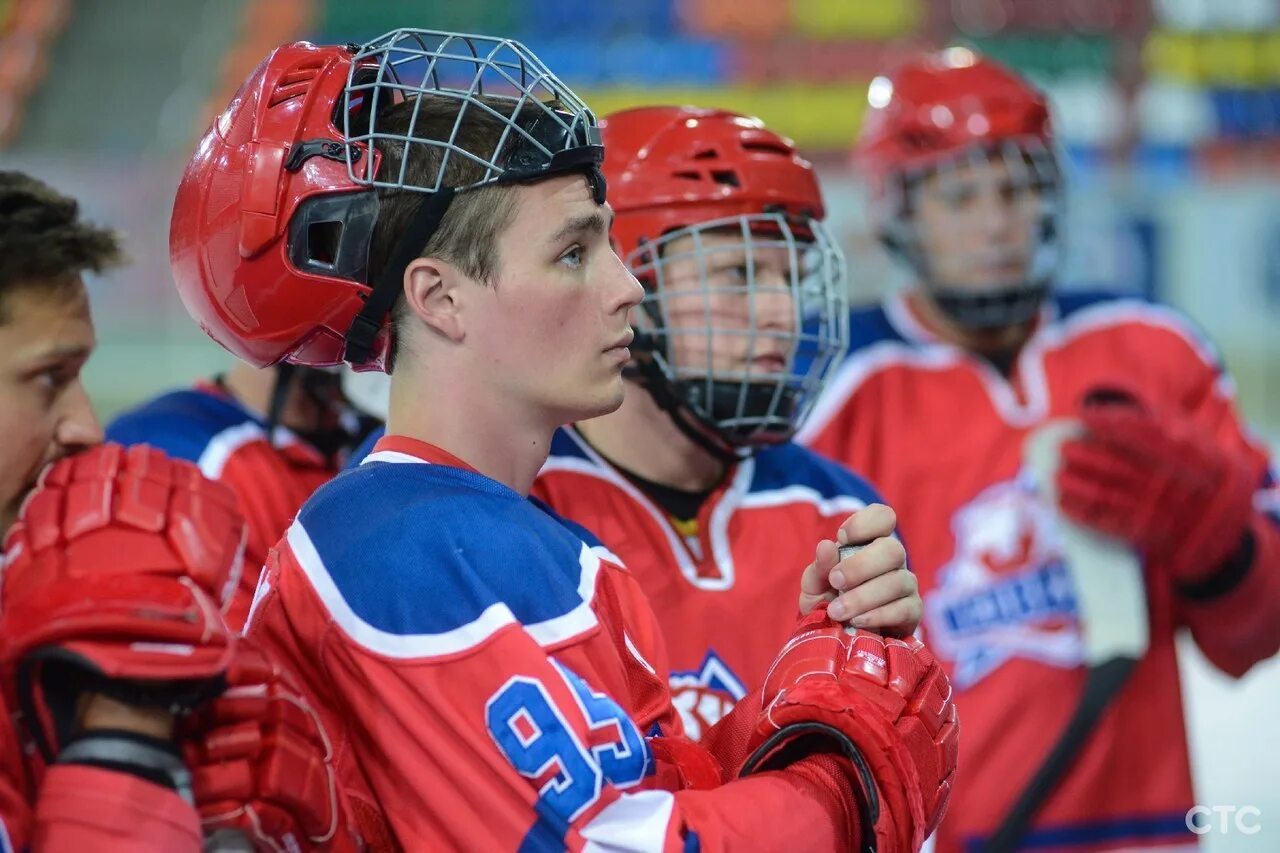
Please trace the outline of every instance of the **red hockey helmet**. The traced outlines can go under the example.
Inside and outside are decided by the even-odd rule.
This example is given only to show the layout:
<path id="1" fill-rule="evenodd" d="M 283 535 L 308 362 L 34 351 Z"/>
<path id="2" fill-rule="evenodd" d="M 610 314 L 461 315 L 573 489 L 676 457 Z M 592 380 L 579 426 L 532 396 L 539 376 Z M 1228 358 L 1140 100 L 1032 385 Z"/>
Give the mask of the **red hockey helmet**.
<path id="1" fill-rule="evenodd" d="M 854 164 L 870 180 L 873 196 L 872 215 L 884 243 L 912 266 L 939 306 L 960 324 L 972 328 L 992 328 L 1032 317 L 1046 293 L 1057 262 L 1060 176 L 1047 100 L 1039 90 L 1005 67 L 966 48 L 958 47 L 923 56 L 873 80 L 868 91 L 869 108 L 854 153 Z M 912 217 L 912 192 L 929 174 L 953 179 L 963 163 L 979 174 L 997 162 L 1008 174 L 1000 180 L 1015 188 L 1034 190 L 1041 204 L 1023 271 L 1015 280 L 992 282 L 988 288 L 964 287 L 946 277 L 925 250 Z M 973 245 L 967 251 L 975 258 L 982 257 L 983 248 Z"/>
<path id="2" fill-rule="evenodd" d="M 364 46 L 317 46 L 300 42 L 275 49 L 252 74 L 201 140 L 178 189 L 170 235 L 171 260 L 178 290 L 189 312 L 214 339 L 243 360 L 261 366 L 283 361 L 320 367 L 349 361 L 358 368 L 385 369 L 390 346 L 389 309 L 400 289 L 399 275 L 433 233 L 454 194 L 481 185 L 533 180 L 575 170 L 596 175 L 603 153 L 594 116 L 530 51 L 512 40 L 399 29 Z M 369 281 L 369 245 L 379 211 L 378 190 L 419 192 L 429 196 L 392 251 L 392 260 L 376 281 Z M 460 104 L 450 139 L 434 139 L 417 130 L 420 112 L 415 108 L 408 131 L 393 132 L 378 122 L 386 108 L 426 94 L 448 98 Z M 472 109 L 507 124 L 493 152 L 464 150 L 452 141 Z M 434 184 L 420 187 L 406 179 L 405 163 L 412 157 L 426 156 L 427 148 L 440 160 Z M 443 185 L 450 157 L 462 157 L 483 169 L 483 178 L 465 186 Z M 393 151 L 399 168 L 383 168 L 383 154 Z M 498 98 L 511 109 L 496 110 L 481 97 Z M 594 181 L 598 200 L 603 202 L 603 180 Z"/>
<path id="3" fill-rule="evenodd" d="M 792 142 L 768 129 L 757 119 L 724 110 L 658 106 L 624 110 L 608 116 L 600 123 L 606 147 L 605 169 L 612 191 L 609 201 L 616 214 L 613 235 L 621 255 L 628 256 L 646 241 L 653 241 L 669 231 L 728 216 L 778 211 L 800 218 L 819 220 L 826 214 L 813 167 L 799 155 Z"/>
<path id="4" fill-rule="evenodd" d="M 1042 93 L 1009 69 L 966 48 L 953 48 L 924 56 L 903 65 L 890 74 L 874 78 L 868 90 L 869 105 L 854 154 L 857 166 L 877 183 L 899 173 L 922 169 L 962 155 L 974 146 L 986 146 L 1006 140 L 1037 140 L 1048 149 L 1053 137 L 1048 106 Z"/>
<path id="5" fill-rule="evenodd" d="M 616 112 L 600 123 L 606 148 L 605 172 L 611 187 L 615 242 L 628 267 L 646 286 L 646 295 L 636 318 L 637 346 L 648 354 L 636 364 L 652 393 L 685 427 L 679 408 L 692 415 L 702 430 L 697 437 L 727 454 L 755 445 L 778 442 L 792 435 L 847 346 L 847 291 L 842 254 L 822 226 L 824 204 L 812 166 L 799 155 L 791 141 L 765 128 L 758 119 L 723 110 L 682 107 L 647 107 Z M 725 284 L 714 284 L 708 271 L 717 252 L 743 258 L 744 280 L 733 285 L 747 301 L 747 315 L 755 325 L 759 301 L 786 290 L 795 314 L 788 331 L 755 328 L 717 328 L 710 300 L 725 293 Z M 697 261 L 706 324 L 698 329 L 675 328 L 669 312 L 668 264 L 689 259 Z M 782 370 L 728 370 L 711 361 L 717 336 L 747 339 L 751 352 L 785 350 L 786 366 Z M 785 283 L 764 284 L 754 261 L 766 250 L 786 252 L 789 274 Z M 675 351 L 677 342 L 693 337 L 705 342 L 705 358 L 682 364 Z M 691 293 L 686 282 L 675 297 L 686 305 Z M 693 247 L 675 252 L 676 240 Z"/>

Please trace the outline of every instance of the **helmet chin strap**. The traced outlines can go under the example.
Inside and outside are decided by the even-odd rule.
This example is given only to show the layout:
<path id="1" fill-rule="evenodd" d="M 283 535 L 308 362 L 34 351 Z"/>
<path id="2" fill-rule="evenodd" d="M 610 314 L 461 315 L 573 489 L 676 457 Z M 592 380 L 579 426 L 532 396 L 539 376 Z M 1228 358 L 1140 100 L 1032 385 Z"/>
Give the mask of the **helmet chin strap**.
<path id="1" fill-rule="evenodd" d="M 275 447 L 275 436 L 277 429 L 281 424 L 283 413 L 290 391 L 299 369 L 296 365 L 288 362 L 282 362 L 275 366 L 275 378 L 269 402 L 266 421 L 267 439 L 271 445 Z"/>
<path id="2" fill-rule="evenodd" d="M 266 425 L 269 443 L 276 448 L 277 428 L 283 425 L 282 420 L 289 396 L 295 387 L 307 396 L 318 409 L 333 409 L 334 401 L 326 392 L 325 386 L 332 382 L 336 387 L 340 381 L 338 375 L 283 362 L 276 366 L 276 375 L 268 407 Z M 293 434 L 305 440 L 327 458 L 331 458 L 344 448 L 353 447 L 367 433 L 365 424 L 355 417 L 348 407 L 346 411 L 337 411 L 337 426 L 313 429 L 289 429 Z"/>
<path id="3" fill-rule="evenodd" d="M 641 358 L 624 368 L 624 376 L 633 379 L 651 395 L 657 405 L 667 414 L 682 433 L 697 445 L 715 458 L 729 465 L 738 464 L 750 451 L 734 447 L 719 437 L 713 430 L 703 427 L 696 415 L 678 397 L 667 378 L 652 358 Z M 648 337 L 637 333 L 637 339 Z"/>
<path id="4" fill-rule="evenodd" d="M 1049 292 L 1049 284 L 1023 284 L 977 292 L 934 284 L 926 284 L 927 292 L 942 313 L 955 323 L 966 330 L 980 332 L 989 331 L 1030 321 L 1035 317 Z"/>

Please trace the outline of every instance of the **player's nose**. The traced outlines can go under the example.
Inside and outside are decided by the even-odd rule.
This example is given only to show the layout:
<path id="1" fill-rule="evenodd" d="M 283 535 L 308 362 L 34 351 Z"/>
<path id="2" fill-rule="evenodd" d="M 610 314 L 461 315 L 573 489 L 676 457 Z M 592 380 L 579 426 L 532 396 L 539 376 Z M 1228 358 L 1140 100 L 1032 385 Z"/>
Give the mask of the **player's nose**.
<path id="1" fill-rule="evenodd" d="M 622 260 L 615 254 L 611 253 L 607 275 L 608 279 L 607 290 L 607 303 L 608 313 L 627 312 L 640 303 L 644 295 L 644 289 Z"/>
<path id="2" fill-rule="evenodd" d="M 754 323 L 755 327 L 761 329 L 788 330 L 794 327 L 795 299 L 792 289 L 789 275 L 780 271 L 765 268 L 757 271 L 751 294 Z"/>
<path id="3" fill-rule="evenodd" d="M 78 379 L 64 391 L 54 437 L 60 451 L 59 455 L 75 452 L 100 443 L 104 440 L 104 432 L 101 423 L 93 409 L 90 399 L 81 381 Z"/>

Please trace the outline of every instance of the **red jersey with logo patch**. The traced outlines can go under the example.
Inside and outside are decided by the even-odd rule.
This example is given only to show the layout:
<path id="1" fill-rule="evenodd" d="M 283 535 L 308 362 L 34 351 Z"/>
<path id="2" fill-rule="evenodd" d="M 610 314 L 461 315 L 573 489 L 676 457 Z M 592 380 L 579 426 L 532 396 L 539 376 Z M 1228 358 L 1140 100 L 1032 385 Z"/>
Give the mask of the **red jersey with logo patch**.
<path id="1" fill-rule="evenodd" d="M 684 530 L 572 429 L 558 431 L 532 491 L 558 513 L 588 528 L 623 560 L 653 606 L 668 652 L 672 698 L 690 736 L 697 738 L 748 691 L 761 687 L 768 669 L 797 621 L 800 577 L 821 539 L 833 539 L 841 523 L 853 512 L 880 499 L 872 487 L 848 470 L 791 442 L 764 449 L 738 464 L 700 508 L 696 522 Z"/>
<path id="2" fill-rule="evenodd" d="M 1120 377 L 1161 405 L 1180 409 L 1217 434 L 1222 446 L 1251 460 L 1260 473 L 1254 525 L 1258 558 L 1239 587 L 1209 602 L 1179 600 L 1167 584 L 1147 583 L 1151 646 L 1063 781 L 1042 807 L 1024 844 L 1038 850 L 1071 851 L 1196 846 L 1185 822 L 1193 793 L 1174 644 L 1174 631 L 1185 624 L 1212 662 L 1238 675 L 1280 647 L 1280 524 L 1272 515 L 1280 502 L 1261 442 L 1252 439 L 1236 413 L 1231 382 L 1210 346 L 1174 311 L 1145 301 L 1079 294 L 1049 303 L 1007 380 L 983 360 L 937 339 L 918 320 L 905 296 L 852 314 L 852 350 L 800 435 L 800 441 L 871 478 L 896 510 L 925 602 L 924 639 L 948 667 L 964 727 L 956 787 L 937 843 L 942 852 L 976 849 L 992 833 L 1064 729 L 1086 681 L 1081 634 L 1072 582 L 1058 544 L 1056 512 L 1040 503 L 1022 459 L 1027 433 L 1050 419 L 1073 417 L 1086 390 Z"/>

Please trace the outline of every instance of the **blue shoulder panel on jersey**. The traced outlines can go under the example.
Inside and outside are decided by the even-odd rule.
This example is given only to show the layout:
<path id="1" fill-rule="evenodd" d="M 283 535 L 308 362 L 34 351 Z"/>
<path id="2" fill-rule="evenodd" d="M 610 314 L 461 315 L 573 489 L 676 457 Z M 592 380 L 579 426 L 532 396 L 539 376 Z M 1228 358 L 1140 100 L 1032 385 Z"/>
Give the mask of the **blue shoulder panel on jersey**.
<path id="1" fill-rule="evenodd" d="M 570 433 L 568 427 L 562 427 L 555 430 L 549 450 L 549 458 L 571 458 L 594 462 L 581 445 Z"/>
<path id="2" fill-rule="evenodd" d="M 850 312 L 850 343 L 849 356 L 854 355 L 860 350 L 882 342 L 894 342 L 907 343 L 906 339 L 892 325 L 882 305 L 877 304 L 853 308 Z"/>
<path id="3" fill-rule="evenodd" d="M 475 621 L 489 606 L 504 602 L 520 622 L 527 625 L 562 616 L 580 604 L 581 555 L 583 542 L 570 528 L 503 485 L 473 472 L 441 465 L 375 462 L 344 472 L 317 491 L 303 507 L 298 516 L 336 587 L 353 612 L 371 626 L 392 634 L 441 634 Z"/>
<path id="4" fill-rule="evenodd" d="M 117 417 L 106 428 L 106 440 L 127 445 L 146 444 L 153 446 L 176 458 L 198 462 L 211 440 L 221 432 L 244 423 L 255 423 L 265 429 L 265 425 L 233 400 L 198 389 L 185 389 L 167 393 Z"/>
<path id="5" fill-rule="evenodd" d="M 386 429 L 385 424 L 375 428 L 357 448 L 353 452 L 346 466 L 348 468 L 357 468 L 369 454 L 373 452 L 374 447 L 379 440 L 385 435 Z"/>
<path id="6" fill-rule="evenodd" d="M 1124 301 L 1153 304 L 1142 295 L 1115 291 L 1110 291 L 1091 289 L 1089 290 L 1071 290 L 1054 293 L 1052 299 L 1057 309 L 1059 319 L 1065 319 L 1083 309 Z"/>
<path id="7" fill-rule="evenodd" d="M 607 547 L 594 533 L 584 526 L 559 514 L 548 504 L 536 497 L 530 496 L 528 501 L 549 516 L 556 522 L 565 528 L 577 538 L 590 547 Z"/>
<path id="8" fill-rule="evenodd" d="M 847 468 L 816 453 L 794 442 L 786 442 L 755 453 L 755 469 L 749 489 L 752 494 L 798 486 L 810 488 L 823 498 L 854 497 L 866 503 L 882 502 L 882 498 L 871 484 Z"/>
<path id="9" fill-rule="evenodd" d="M 884 341 L 904 342 L 903 338 L 890 323 L 882 307 L 878 305 L 856 307 L 849 312 L 850 331 L 849 348 L 839 361 L 844 362 L 856 355 L 862 349 Z M 813 353 L 802 347 L 802 352 L 798 354 L 794 369 L 797 374 L 802 375 L 809 370 Z M 804 328 L 805 332 L 812 335 L 818 335 L 820 331 L 816 321 L 807 321 Z"/>

